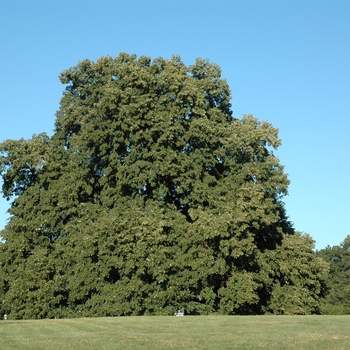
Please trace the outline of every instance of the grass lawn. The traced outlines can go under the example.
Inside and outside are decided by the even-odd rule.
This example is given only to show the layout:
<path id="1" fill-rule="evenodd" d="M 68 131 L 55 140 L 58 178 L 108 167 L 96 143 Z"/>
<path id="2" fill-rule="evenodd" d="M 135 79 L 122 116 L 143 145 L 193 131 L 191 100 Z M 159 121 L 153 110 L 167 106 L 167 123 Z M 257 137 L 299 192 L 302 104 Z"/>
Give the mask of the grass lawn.
<path id="1" fill-rule="evenodd" d="M 149 316 L 145 317 L 93 318 L 48 320 L 10 321 L 0 321 L 0 350 L 12 349 L 85 349 L 192 349 L 277 349 L 281 350 L 288 349 L 315 349 L 319 350 L 326 349 L 350 349 L 350 316 L 204 316 L 162 317 Z"/>

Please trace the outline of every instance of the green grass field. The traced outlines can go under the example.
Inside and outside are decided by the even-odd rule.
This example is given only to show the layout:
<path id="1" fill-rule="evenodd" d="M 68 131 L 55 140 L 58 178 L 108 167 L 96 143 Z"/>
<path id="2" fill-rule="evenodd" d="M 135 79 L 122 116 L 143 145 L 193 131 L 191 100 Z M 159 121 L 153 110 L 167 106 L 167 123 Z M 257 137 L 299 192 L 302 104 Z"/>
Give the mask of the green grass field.
<path id="1" fill-rule="evenodd" d="M 350 349 L 350 316 L 210 316 L 155 317 L 92 318 L 49 320 L 11 321 L 0 321 L 0 350 L 12 349 L 115 349 L 251 349 L 298 349 L 328 349 Z"/>

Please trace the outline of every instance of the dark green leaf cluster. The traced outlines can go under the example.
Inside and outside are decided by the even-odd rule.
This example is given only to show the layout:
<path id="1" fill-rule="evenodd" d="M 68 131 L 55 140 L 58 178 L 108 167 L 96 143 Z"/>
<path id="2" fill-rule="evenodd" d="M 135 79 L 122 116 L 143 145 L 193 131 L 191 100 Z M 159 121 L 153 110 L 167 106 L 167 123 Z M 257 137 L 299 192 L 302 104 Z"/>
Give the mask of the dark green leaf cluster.
<path id="1" fill-rule="evenodd" d="M 230 90 L 217 65 L 201 59 L 187 68 L 178 56 L 168 60 L 121 54 L 117 58 L 103 57 L 96 62 L 85 60 L 61 74 L 60 79 L 66 86 L 57 115 L 53 137 L 40 134 L 30 140 L 6 141 L 0 144 L 0 170 L 4 181 L 3 193 L 11 202 L 9 223 L 2 232 L 0 264 L 1 312 L 12 318 L 26 318 L 168 314 L 183 306 L 189 314 L 257 314 L 265 312 L 288 313 L 317 313 L 317 302 L 323 291 L 322 263 L 312 255 L 312 244 L 305 237 L 296 235 L 286 215 L 282 200 L 287 191 L 289 181 L 273 151 L 280 145 L 277 130 L 266 122 L 260 122 L 251 116 L 244 116 L 241 120 L 233 119 L 230 107 Z"/>
<path id="2" fill-rule="evenodd" d="M 342 243 L 334 247 L 329 246 L 317 252 L 317 256 L 321 258 L 331 265 L 327 279 L 330 291 L 328 295 L 322 300 L 321 307 L 322 314 L 350 314 L 350 236 L 347 236 Z"/>

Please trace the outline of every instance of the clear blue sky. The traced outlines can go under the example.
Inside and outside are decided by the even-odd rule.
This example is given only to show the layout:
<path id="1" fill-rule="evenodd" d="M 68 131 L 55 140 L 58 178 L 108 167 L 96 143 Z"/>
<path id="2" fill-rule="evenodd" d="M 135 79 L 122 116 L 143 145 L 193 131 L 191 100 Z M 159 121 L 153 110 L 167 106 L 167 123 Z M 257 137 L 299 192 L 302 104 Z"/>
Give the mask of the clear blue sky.
<path id="1" fill-rule="evenodd" d="M 105 55 L 115 56 L 122 52 L 166 58 L 178 53 L 187 65 L 192 64 L 196 57 L 208 58 L 222 67 L 223 77 L 227 79 L 232 91 L 232 107 L 235 117 L 250 113 L 262 120 L 267 120 L 279 129 L 283 144 L 277 153 L 291 181 L 289 196 L 285 198 L 287 212 L 297 230 L 309 233 L 315 240 L 317 249 L 338 244 L 350 233 L 350 223 L 346 220 L 350 214 L 350 181 L 346 180 L 350 172 L 349 154 L 350 144 L 350 0 L 240 0 L 119 0 L 112 1 L 96 0 L 0 0 L 0 141 L 7 139 L 29 138 L 35 133 L 46 132 L 52 135 L 56 111 L 64 88 L 58 80 L 59 73 L 86 58 L 94 60 Z M 0 228 L 6 224 L 8 203 L 0 198 Z"/>

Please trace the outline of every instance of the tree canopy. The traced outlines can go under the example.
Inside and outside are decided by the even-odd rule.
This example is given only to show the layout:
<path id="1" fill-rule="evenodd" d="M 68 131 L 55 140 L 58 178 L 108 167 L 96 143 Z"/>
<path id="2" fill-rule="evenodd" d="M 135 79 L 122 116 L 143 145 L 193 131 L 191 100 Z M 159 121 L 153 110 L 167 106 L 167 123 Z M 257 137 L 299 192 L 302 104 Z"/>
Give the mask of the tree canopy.
<path id="1" fill-rule="evenodd" d="M 1 313 L 7 313 L 9 318 L 28 318 L 162 314 L 173 314 L 176 309 L 184 307 L 188 314 L 222 313 L 226 314 L 303 313 L 318 312 L 317 302 L 325 294 L 324 275 L 328 265 L 312 254 L 313 243 L 309 237 L 295 233 L 284 209 L 283 198 L 287 193 L 289 180 L 273 151 L 281 145 L 276 128 L 249 115 L 240 119 L 232 118 L 230 89 L 218 65 L 198 58 L 194 65 L 186 66 L 179 57 L 150 59 L 122 53 L 117 58 L 103 57 L 95 62 L 85 60 L 60 74 L 60 80 L 66 87 L 57 113 L 53 135 L 39 134 L 28 140 L 7 140 L 0 144 L 0 169 L 3 180 L 3 195 L 11 201 L 9 222 L 1 234 L 5 241 L 0 246 L 0 283 Z"/>

